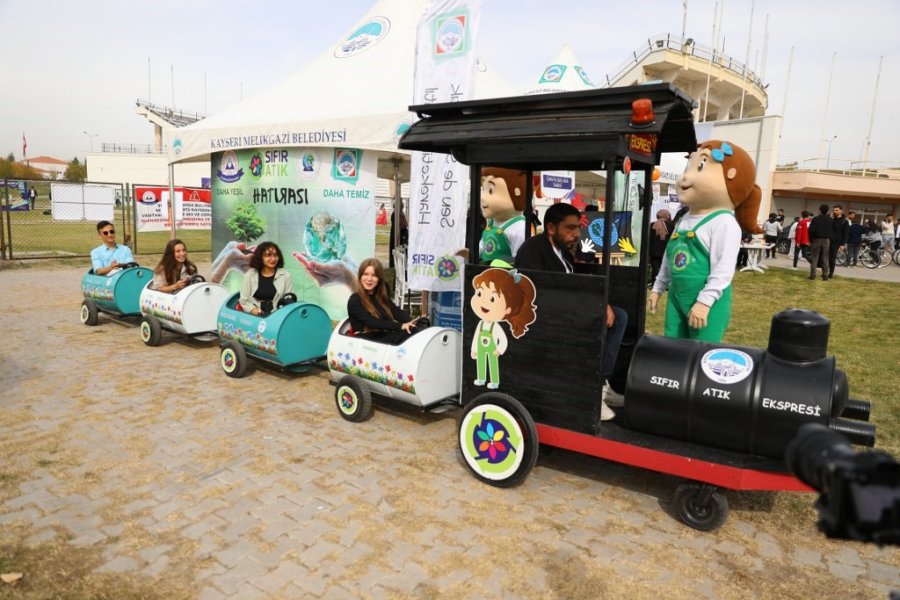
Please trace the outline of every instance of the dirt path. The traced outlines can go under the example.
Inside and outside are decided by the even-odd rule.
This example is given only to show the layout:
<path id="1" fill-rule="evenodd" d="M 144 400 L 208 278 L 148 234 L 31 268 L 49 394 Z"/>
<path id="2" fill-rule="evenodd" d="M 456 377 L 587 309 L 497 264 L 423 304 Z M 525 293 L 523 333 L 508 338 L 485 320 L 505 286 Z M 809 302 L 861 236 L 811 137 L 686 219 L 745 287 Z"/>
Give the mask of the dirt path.
<path id="1" fill-rule="evenodd" d="M 815 532 L 811 495 L 729 495 L 733 510 L 725 527 L 714 533 L 698 533 L 678 523 L 664 508 L 676 483 L 672 479 L 561 451 L 542 458 L 523 486 L 505 491 L 480 484 L 458 464 L 454 448 L 454 415 L 423 415 L 403 408 L 379 409 L 371 421 L 352 425 L 337 416 L 326 371 L 293 377 L 258 368 L 241 380 L 228 379 L 219 368 L 217 345 L 186 342 L 167 334 L 160 348 L 144 347 L 135 326 L 106 321 L 91 329 L 78 323 L 80 269 L 0 270 L 2 357 L 0 364 L 0 571 L 21 570 L 26 575 L 15 589 L 0 583 L 0 597 L 46 597 L 68 591 L 68 597 L 167 598 L 747 598 L 886 598 L 889 588 L 900 588 L 900 552 L 856 544 L 828 542 Z"/>

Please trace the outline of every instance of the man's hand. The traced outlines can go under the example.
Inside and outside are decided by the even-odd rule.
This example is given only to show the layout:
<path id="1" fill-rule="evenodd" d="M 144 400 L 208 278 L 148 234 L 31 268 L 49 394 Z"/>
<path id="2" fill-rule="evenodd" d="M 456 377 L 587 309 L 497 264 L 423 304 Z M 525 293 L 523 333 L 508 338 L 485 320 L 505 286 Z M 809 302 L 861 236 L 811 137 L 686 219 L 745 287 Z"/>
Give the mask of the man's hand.
<path id="1" fill-rule="evenodd" d="M 661 297 L 661 294 L 656 292 L 650 292 L 648 300 L 648 309 L 651 314 L 656 314 L 660 297 Z"/>
<path id="2" fill-rule="evenodd" d="M 593 254 L 596 250 L 594 243 L 590 239 L 586 239 L 580 241 L 581 249 L 581 253 L 588 253 Z"/>
<path id="3" fill-rule="evenodd" d="M 688 323 L 691 328 L 700 329 L 707 326 L 707 319 L 710 307 L 700 302 L 696 302 L 689 311 L 688 316 Z"/>
<path id="4" fill-rule="evenodd" d="M 611 328 L 615 322 L 615 314 L 611 307 L 608 304 L 606 307 L 606 324 L 607 328 Z"/>

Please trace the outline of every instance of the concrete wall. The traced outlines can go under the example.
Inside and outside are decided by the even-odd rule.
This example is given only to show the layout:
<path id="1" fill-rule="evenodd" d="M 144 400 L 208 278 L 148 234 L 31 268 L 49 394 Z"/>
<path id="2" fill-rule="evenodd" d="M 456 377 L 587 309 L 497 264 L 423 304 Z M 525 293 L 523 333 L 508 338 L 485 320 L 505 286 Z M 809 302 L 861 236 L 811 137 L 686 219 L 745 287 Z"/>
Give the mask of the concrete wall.
<path id="1" fill-rule="evenodd" d="M 89 153 L 87 157 L 87 180 L 96 182 L 168 185 L 168 166 L 165 154 L 135 154 Z M 201 187 L 201 178 L 210 178 L 210 162 L 199 162 L 175 164 L 175 186 Z"/>

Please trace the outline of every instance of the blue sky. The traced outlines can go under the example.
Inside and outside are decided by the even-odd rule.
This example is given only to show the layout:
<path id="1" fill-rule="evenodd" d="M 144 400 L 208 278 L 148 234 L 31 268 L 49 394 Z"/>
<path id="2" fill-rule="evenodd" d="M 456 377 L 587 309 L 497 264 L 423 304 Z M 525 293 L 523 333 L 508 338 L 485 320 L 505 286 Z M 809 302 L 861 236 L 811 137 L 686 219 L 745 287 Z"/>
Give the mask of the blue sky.
<path id="1" fill-rule="evenodd" d="M 245 98 L 278 82 L 329 48 L 363 16 L 375 0 L 343 0 L 339 2 L 240 2 L 229 0 L 160 0 L 142 3 L 107 0 L 61 1 L 0 0 L 0 15 L 7 52 L 4 93 L 0 99 L 0 153 L 21 156 L 23 129 L 27 135 L 29 156 L 44 154 L 66 159 L 87 153 L 92 137 L 96 149 L 101 142 L 150 144 L 153 128 L 133 112 L 135 99 L 149 96 L 156 103 L 171 105 L 173 93 L 176 107 L 214 113 Z M 900 21 L 900 1 L 882 0 L 861 2 L 756 0 L 749 63 L 761 71 L 764 22 L 769 14 L 769 35 L 764 78 L 769 84 L 769 114 L 784 114 L 785 121 L 779 162 L 802 161 L 816 157 L 822 137 L 832 138 L 831 167 L 861 160 L 872 107 L 879 57 L 884 55 L 869 160 L 900 165 L 900 121 L 892 111 L 900 102 L 900 42 L 895 28 Z M 649 0 L 639 4 L 590 0 L 484 0 L 478 53 L 517 89 L 525 89 L 566 42 L 595 82 L 624 62 L 648 37 L 669 33 L 680 35 L 684 13 L 682 0 Z M 741 61 L 745 58 L 750 17 L 750 2 L 725 0 L 723 22 L 726 53 Z M 686 35 L 711 46 L 714 1 L 688 0 Z M 824 136 L 825 99 L 833 52 L 837 53 Z M 796 48 L 785 102 L 789 51 Z"/>

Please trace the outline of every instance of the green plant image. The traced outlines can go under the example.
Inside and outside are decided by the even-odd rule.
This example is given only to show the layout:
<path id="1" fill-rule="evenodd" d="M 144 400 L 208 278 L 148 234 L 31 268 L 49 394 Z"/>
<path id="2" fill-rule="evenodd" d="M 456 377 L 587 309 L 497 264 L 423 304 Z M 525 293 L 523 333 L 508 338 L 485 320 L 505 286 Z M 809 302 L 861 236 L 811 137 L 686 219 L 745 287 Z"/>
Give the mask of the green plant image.
<path id="1" fill-rule="evenodd" d="M 258 216 L 254 205 L 249 203 L 240 203 L 234 210 L 232 215 L 226 222 L 227 227 L 232 231 L 238 240 L 248 243 L 258 238 L 265 233 L 266 222 L 262 217 Z"/>

